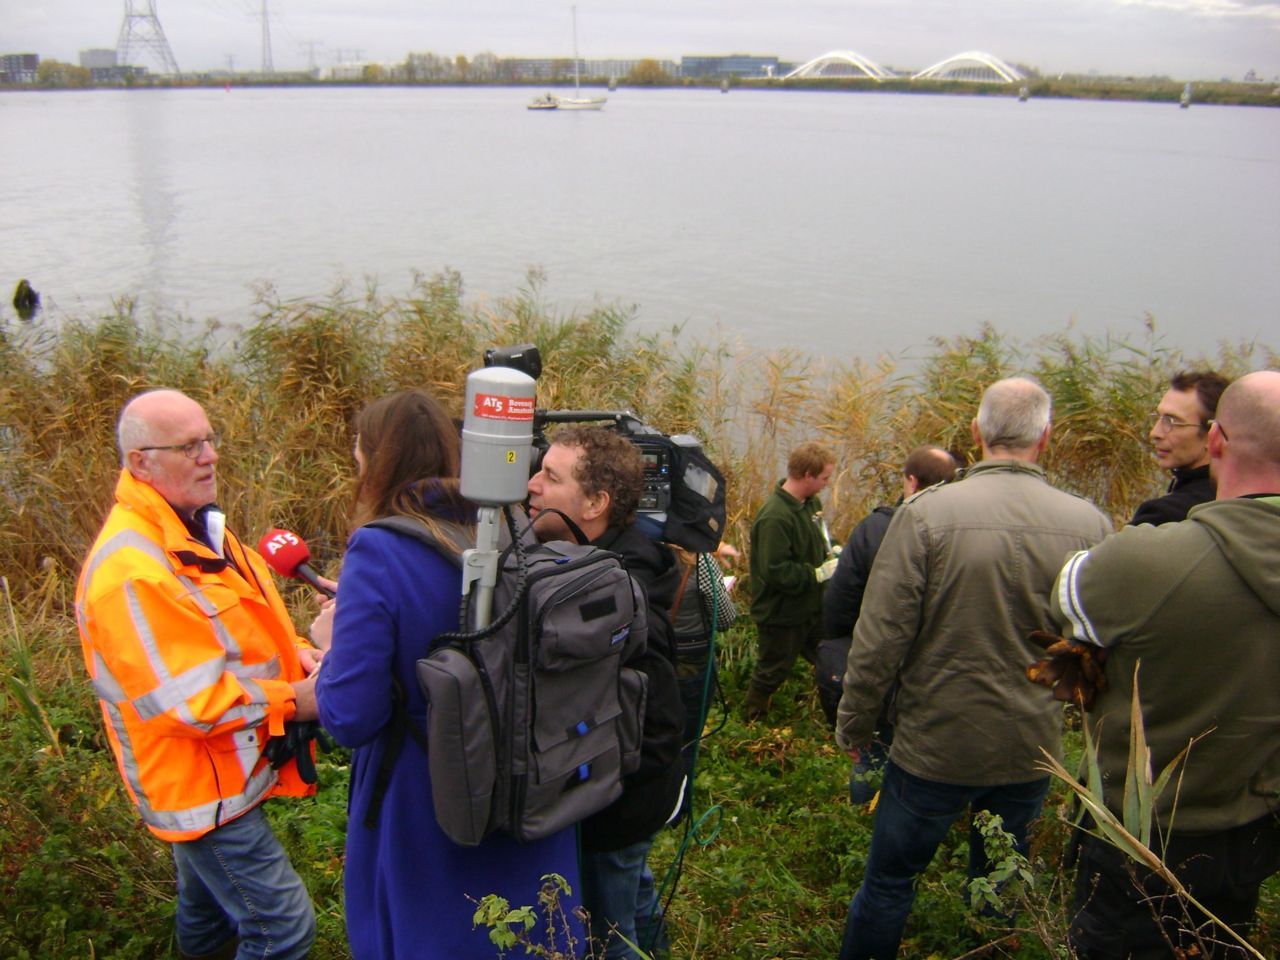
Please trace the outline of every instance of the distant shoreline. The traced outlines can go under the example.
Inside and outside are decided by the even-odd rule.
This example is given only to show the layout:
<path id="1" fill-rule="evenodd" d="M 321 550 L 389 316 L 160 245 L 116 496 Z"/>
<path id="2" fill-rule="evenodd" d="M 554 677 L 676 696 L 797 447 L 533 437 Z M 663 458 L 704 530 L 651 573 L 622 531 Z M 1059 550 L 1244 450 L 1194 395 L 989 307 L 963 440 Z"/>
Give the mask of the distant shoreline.
<path id="1" fill-rule="evenodd" d="M 727 78 L 727 91 L 748 90 L 949 95 L 1018 98 L 1024 85 L 1028 99 L 1069 99 L 1175 103 L 1181 98 L 1186 83 L 1166 78 L 1142 78 L 1065 76 L 1028 78 L 1022 83 L 995 83 L 899 79 L 875 81 L 864 78 L 827 78 L 796 80 Z M 127 84 L 0 84 L 1 92 L 68 90 L 135 90 L 237 87 L 314 87 L 327 89 L 353 87 L 438 88 L 490 87 L 555 89 L 572 85 L 572 78 L 473 82 L 381 80 L 377 79 L 320 81 L 307 74 L 278 74 L 269 77 L 252 74 L 198 74 L 156 78 Z M 1280 107 L 1280 84 L 1264 82 L 1191 81 L 1191 104 Z M 669 82 L 629 83 L 624 79 L 617 80 L 617 89 L 725 89 L 725 77 L 690 79 L 673 78 Z M 583 78 L 583 86 L 607 87 L 608 78 Z"/>

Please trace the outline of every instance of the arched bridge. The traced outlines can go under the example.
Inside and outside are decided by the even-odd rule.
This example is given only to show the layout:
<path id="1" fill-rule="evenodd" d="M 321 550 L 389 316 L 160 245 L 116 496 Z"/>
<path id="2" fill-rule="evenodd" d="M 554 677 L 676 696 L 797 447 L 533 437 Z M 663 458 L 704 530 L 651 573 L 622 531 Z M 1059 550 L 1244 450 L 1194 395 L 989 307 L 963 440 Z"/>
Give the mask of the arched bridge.
<path id="1" fill-rule="evenodd" d="M 1026 78 L 1018 69 L 991 54 L 980 51 L 966 51 L 943 60 L 911 76 L 912 80 L 946 80 L 997 83 L 1016 83 Z M 833 50 L 812 59 L 788 73 L 781 79 L 845 78 L 854 77 L 881 81 L 903 78 L 861 54 L 850 50 Z"/>
<path id="2" fill-rule="evenodd" d="M 913 80 L 924 79 L 1011 83 L 1019 82 L 1025 79 L 1022 73 L 1012 66 L 992 55 L 981 51 L 967 51 L 950 57 L 931 66 L 913 76 Z"/>
<path id="3" fill-rule="evenodd" d="M 878 81 L 892 79 L 894 75 L 872 61 L 858 53 L 846 50 L 835 50 L 814 58 L 784 76 L 783 79 L 802 79 L 806 78 L 862 76 Z"/>

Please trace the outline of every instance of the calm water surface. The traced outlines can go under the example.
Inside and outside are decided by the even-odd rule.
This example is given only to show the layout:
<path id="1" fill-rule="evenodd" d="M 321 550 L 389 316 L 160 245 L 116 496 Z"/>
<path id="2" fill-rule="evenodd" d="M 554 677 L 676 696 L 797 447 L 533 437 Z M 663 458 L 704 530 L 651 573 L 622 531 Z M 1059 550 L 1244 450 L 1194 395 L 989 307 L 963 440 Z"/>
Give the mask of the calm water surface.
<path id="1" fill-rule="evenodd" d="M 144 309 L 240 323 L 252 319 L 255 291 L 267 283 L 283 298 L 323 296 L 345 280 L 358 295 L 369 281 L 390 295 L 408 292 L 416 275 L 457 268 L 471 301 L 512 295 L 533 267 L 545 272 L 542 301 L 563 313 L 603 302 L 637 306 L 637 326 L 651 330 L 680 323 L 699 336 L 721 332 L 763 346 L 788 345 L 837 357 L 911 354 L 933 337 L 976 333 L 983 321 L 1022 338 L 1066 329 L 1140 339 L 1148 313 L 1168 346 L 1209 351 L 1221 339 L 1280 339 L 1280 111 L 1242 108 L 945 97 L 804 92 L 616 91 L 601 114 L 526 112 L 527 89 L 315 89 L 0 93 L 0 289 L 28 276 L 56 315 L 104 310 L 114 296 L 135 295 Z"/>

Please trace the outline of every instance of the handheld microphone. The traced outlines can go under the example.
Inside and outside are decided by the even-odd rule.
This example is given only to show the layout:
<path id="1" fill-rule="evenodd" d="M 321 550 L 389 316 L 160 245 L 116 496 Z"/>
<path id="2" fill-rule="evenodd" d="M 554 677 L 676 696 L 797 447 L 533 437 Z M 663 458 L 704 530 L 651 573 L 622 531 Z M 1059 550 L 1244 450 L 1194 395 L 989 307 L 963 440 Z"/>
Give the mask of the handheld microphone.
<path id="1" fill-rule="evenodd" d="M 290 531 L 278 528 L 274 528 L 266 532 L 258 542 L 257 549 L 271 568 L 282 577 L 302 579 L 318 591 L 331 598 L 335 596 L 334 591 L 320 583 L 319 576 L 309 563 L 311 559 L 309 549 L 302 538 Z"/>

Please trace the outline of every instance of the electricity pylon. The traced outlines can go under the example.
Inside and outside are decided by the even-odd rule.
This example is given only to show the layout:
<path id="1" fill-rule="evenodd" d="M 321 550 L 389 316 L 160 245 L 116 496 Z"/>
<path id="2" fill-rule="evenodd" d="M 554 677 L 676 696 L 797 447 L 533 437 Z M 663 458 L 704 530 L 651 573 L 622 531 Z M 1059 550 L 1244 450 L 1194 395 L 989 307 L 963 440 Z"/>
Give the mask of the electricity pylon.
<path id="1" fill-rule="evenodd" d="M 132 58 L 142 52 L 150 53 L 159 64 L 163 73 L 178 75 L 179 69 L 155 10 L 155 0 L 125 0 L 125 14 L 117 43 L 117 62 L 123 66 L 135 65 Z"/>
<path id="2" fill-rule="evenodd" d="M 262 74 L 273 74 L 273 68 L 268 11 L 268 0 L 262 0 L 262 11 L 261 15 L 262 25 Z"/>

